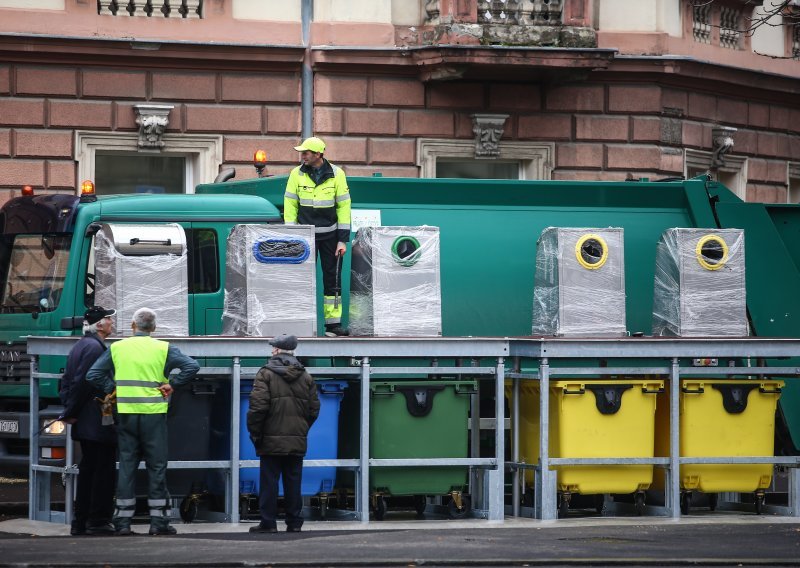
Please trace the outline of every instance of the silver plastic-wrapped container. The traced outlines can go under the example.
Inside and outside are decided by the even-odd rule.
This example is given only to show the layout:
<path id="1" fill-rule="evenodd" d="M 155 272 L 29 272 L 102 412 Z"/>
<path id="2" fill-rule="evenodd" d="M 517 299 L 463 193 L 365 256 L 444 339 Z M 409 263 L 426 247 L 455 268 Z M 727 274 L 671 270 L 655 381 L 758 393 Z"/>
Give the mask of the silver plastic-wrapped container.
<path id="1" fill-rule="evenodd" d="M 134 312 L 143 306 L 152 309 L 157 315 L 155 336 L 189 336 L 187 248 L 185 232 L 179 224 L 174 223 L 158 224 L 103 224 L 95 239 L 95 305 L 116 309 L 116 333 L 122 336 L 133 335 L 130 325 Z"/>
<path id="2" fill-rule="evenodd" d="M 351 334 L 361 336 L 438 336 L 442 334 L 439 227 L 427 226 L 387 226 L 383 227 L 365 227 L 358 230 L 352 246 L 352 260 L 349 321 Z"/>
<path id="3" fill-rule="evenodd" d="M 654 288 L 653 321 L 653 336 L 747 336 L 744 231 L 739 229 L 672 228 L 663 233 L 657 246 Z"/>
<path id="4" fill-rule="evenodd" d="M 567 228 L 549 227 L 544 229 L 537 242 L 532 335 L 613 337 L 626 335 L 623 228 Z"/>
<path id="5" fill-rule="evenodd" d="M 274 336 L 284 333 L 304 337 L 316 336 L 317 307 L 314 227 L 307 225 L 286 225 L 244 224 L 233 227 L 227 241 L 227 248 L 223 321 L 223 335 L 240 336 Z"/>

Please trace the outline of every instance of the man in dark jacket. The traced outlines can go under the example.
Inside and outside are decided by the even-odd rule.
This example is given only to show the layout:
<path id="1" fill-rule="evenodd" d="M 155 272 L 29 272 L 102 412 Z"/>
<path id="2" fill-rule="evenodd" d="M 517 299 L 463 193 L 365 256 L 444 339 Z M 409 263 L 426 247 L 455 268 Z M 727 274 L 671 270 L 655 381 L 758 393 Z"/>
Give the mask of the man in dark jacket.
<path id="1" fill-rule="evenodd" d="M 283 479 L 287 532 L 300 532 L 303 523 L 302 510 L 301 479 L 303 459 L 307 450 L 307 433 L 319 414 L 320 405 L 315 382 L 294 355 L 298 339 L 292 335 L 279 335 L 268 342 L 273 346 L 272 356 L 256 376 L 250 397 L 246 425 L 260 461 L 260 487 L 259 504 L 261 519 L 260 525 L 251 528 L 249 532 L 266 533 L 277 533 L 277 506 L 279 477 Z"/>
<path id="2" fill-rule="evenodd" d="M 80 461 L 73 521 L 71 527 L 71 535 L 114 535 L 114 527 L 111 523 L 114 507 L 114 492 L 116 472 L 116 432 L 113 424 L 103 425 L 100 406 L 95 399 L 105 396 L 84 380 L 88 370 L 107 348 L 104 341 L 112 333 L 115 310 L 95 306 L 85 311 L 83 327 L 84 336 L 74 345 L 69 354 L 61 384 L 60 397 L 65 407 L 64 421 L 72 425 L 72 439 L 80 442 L 82 456 Z"/>

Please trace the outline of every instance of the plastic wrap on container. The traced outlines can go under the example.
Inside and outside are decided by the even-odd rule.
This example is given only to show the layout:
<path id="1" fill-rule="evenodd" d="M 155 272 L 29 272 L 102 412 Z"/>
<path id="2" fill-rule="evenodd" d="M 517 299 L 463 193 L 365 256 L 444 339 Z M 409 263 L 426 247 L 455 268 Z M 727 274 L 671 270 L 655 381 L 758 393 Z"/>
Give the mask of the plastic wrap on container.
<path id="1" fill-rule="evenodd" d="M 316 278 L 314 227 L 306 225 L 284 225 L 245 224 L 235 226 L 228 237 L 227 246 L 224 308 L 222 318 L 224 336 L 273 336 L 285 333 L 305 337 L 315 336 L 317 315 Z"/>
<path id="2" fill-rule="evenodd" d="M 153 336 L 189 336 L 187 248 L 185 234 L 181 225 L 170 223 L 166 224 L 104 224 L 95 237 L 95 305 L 116 309 L 115 333 L 122 336 L 132 336 L 131 323 L 133 314 L 141 307 L 151 308 L 156 314 L 156 329 Z"/>
<path id="3" fill-rule="evenodd" d="M 657 245 L 654 287 L 653 322 L 653 336 L 747 336 L 744 232 L 739 229 L 719 229 L 673 228 L 664 232 Z"/>
<path id="4" fill-rule="evenodd" d="M 383 227 L 366 227 L 359 229 L 353 242 L 350 297 L 349 323 L 351 335 L 364 336 L 439 336 L 442 332 L 440 268 L 440 249 L 439 228 L 428 226 L 387 226 Z"/>
<path id="5" fill-rule="evenodd" d="M 626 334 L 623 228 L 567 228 L 549 227 L 544 229 L 537 242 L 532 335 L 572 336 L 622 336 Z"/>

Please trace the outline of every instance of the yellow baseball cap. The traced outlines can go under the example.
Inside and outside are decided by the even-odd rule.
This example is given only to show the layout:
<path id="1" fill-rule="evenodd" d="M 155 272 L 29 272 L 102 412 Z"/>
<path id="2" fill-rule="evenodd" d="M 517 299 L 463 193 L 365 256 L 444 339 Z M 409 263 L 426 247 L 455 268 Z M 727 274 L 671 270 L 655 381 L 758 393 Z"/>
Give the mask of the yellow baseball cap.
<path id="1" fill-rule="evenodd" d="M 324 142 L 320 138 L 316 137 L 310 137 L 303 141 L 301 145 L 293 148 L 299 152 L 306 151 L 306 150 L 318 153 L 324 153 L 326 147 Z"/>

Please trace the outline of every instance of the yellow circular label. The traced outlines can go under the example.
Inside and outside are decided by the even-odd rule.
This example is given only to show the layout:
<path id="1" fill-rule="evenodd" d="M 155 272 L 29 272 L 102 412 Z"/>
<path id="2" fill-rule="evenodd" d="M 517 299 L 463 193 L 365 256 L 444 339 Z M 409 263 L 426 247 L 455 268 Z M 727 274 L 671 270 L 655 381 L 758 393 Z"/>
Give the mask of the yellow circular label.
<path id="1" fill-rule="evenodd" d="M 586 234 L 579 238 L 575 246 L 575 253 L 578 263 L 585 268 L 591 270 L 596 270 L 603 266 L 607 260 L 608 256 L 608 247 L 606 242 L 601 236 L 594 234 Z"/>
<path id="2" fill-rule="evenodd" d="M 728 259 L 729 251 L 728 247 L 723 238 L 714 234 L 709 234 L 699 239 L 697 243 L 695 251 L 697 261 L 704 269 L 713 271 L 724 267 Z"/>

